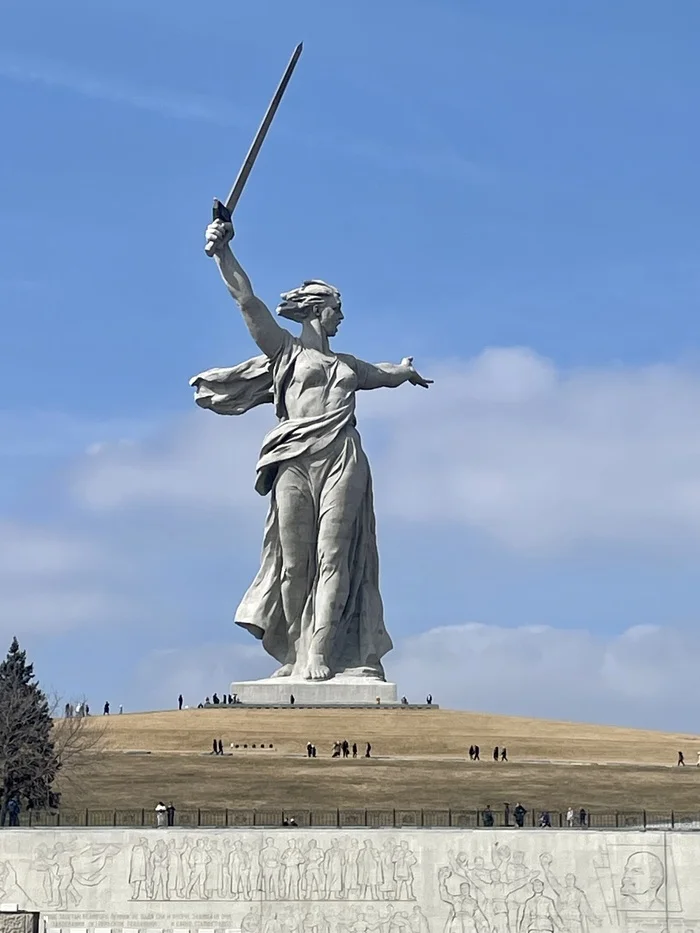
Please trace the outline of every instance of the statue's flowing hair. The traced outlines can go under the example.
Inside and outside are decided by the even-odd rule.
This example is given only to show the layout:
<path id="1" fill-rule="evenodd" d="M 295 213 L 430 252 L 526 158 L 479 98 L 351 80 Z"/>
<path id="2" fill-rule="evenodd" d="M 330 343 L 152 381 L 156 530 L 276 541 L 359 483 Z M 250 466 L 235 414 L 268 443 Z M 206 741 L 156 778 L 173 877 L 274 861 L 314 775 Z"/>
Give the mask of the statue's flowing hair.
<path id="1" fill-rule="evenodd" d="M 329 298 L 337 301 L 341 297 L 338 289 L 321 280 L 306 280 L 302 286 L 281 294 L 282 301 L 276 309 L 278 315 L 302 324 L 316 308 L 320 308 L 327 303 Z"/>

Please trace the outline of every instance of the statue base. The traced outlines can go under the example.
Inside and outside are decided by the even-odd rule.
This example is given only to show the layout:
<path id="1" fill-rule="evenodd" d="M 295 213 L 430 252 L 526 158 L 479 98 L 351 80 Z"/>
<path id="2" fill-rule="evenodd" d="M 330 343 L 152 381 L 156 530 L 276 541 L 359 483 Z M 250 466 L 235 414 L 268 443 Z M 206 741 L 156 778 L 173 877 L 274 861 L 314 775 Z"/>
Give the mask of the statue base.
<path id="1" fill-rule="evenodd" d="M 291 677 L 269 678 L 255 681 L 233 682 L 231 686 L 231 693 L 236 695 L 240 703 L 251 706 L 292 706 L 291 697 L 294 697 L 294 706 L 399 706 L 396 684 L 369 678 L 346 676 L 341 674 L 327 681 L 315 682 Z"/>

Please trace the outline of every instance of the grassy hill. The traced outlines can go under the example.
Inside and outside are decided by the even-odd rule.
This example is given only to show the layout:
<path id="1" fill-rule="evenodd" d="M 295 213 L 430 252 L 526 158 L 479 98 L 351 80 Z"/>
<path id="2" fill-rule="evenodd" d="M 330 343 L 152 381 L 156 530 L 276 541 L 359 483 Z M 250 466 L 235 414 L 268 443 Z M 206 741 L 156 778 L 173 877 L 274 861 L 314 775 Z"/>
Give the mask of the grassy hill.
<path id="1" fill-rule="evenodd" d="M 341 807 L 482 807 L 520 799 L 531 808 L 565 809 L 570 805 L 602 810 L 700 810 L 700 768 L 696 767 L 700 736 L 442 710 L 311 710 L 294 708 L 270 710 L 219 708 L 91 717 L 87 728 L 105 731 L 100 751 L 92 754 L 75 781 L 64 783 L 64 805 L 88 807 L 151 807 L 157 798 L 172 798 L 180 807 L 282 807 L 286 808 Z M 329 757 L 334 740 L 357 741 L 362 756 L 366 741 L 372 744 L 372 759 L 340 760 Z M 490 757 L 494 745 L 507 746 L 509 763 L 494 763 Z M 227 754 L 223 757 L 209 755 L 213 739 L 222 739 Z M 481 747 L 482 762 L 470 762 L 466 751 L 473 742 Z M 309 761 L 304 755 L 307 740 L 317 745 L 319 758 Z M 684 751 L 689 767 L 675 768 L 678 749 Z"/>

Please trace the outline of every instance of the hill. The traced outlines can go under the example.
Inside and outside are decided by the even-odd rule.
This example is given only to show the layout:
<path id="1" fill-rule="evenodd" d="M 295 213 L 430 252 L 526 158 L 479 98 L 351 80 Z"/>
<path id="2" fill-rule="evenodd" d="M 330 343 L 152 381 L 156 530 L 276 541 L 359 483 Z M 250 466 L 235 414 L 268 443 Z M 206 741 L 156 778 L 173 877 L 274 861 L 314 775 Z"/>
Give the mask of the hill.
<path id="1" fill-rule="evenodd" d="M 64 784 L 65 805 L 88 807 L 151 807 L 157 798 L 171 798 L 184 807 L 390 807 L 479 807 L 520 799 L 532 808 L 565 809 L 570 805 L 602 810 L 699 810 L 700 768 L 696 767 L 700 736 L 443 710 L 375 709 L 360 710 L 256 709 L 218 708 L 91 717 L 88 729 L 104 729 L 102 750 L 91 755 L 75 782 Z M 357 741 L 362 756 L 366 741 L 372 744 L 372 758 L 343 761 L 329 758 L 334 740 Z M 509 762 L 497 764 L 490 759 L 493 746 L 507 747 Z M 483 761 L 470 763 L 466 751 L 471 743 L 479 744 Z M 222 738 L 227 754 L 222 757 L 209 754 L 214 739 Z M 307 740 L 318 746 L 318 759 L 309 761 L 304 754 Z M 675 768 L 677 750 L 684 750 L 689 767 Z"/>

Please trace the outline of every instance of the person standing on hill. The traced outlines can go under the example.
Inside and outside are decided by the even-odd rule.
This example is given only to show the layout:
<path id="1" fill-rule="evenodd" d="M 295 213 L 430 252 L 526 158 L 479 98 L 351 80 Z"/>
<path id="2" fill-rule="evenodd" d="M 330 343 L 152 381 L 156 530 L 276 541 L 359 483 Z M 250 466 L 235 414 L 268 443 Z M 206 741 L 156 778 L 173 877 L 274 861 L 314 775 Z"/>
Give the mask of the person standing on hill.
<path id="1" fill-rule="evenodd" d="M 365 757 L 370 759 L 371 755 L 371 745 L 368 741 L 366 744 L 366 748 Z"/>
<path id="2" fill-rule="evenodd" d="M 499 748 L 500 747 L 496 746 L 493 751 L 493 759 L 496 763 L 497 762 L 499 761 Z"/>
<path id="3" fill-rule="evenodd" d="M 474 760 L 476 761 L 480 761 L 480 748 L 477 744 L 474 747 Z"/>
<path id="4" fill-rule="evenodd" d="M 685 764 L 684 755 L 682 751 L 678 751 L 678 755 L 677 766 L 685 766 Z"/>
<path id="5" fill-rule="evenodd" d="M 352 746 L 352 756 L 353 758 L 357 758 L 358 750 L 357 744 L 355 741 Z"/>
<path id="6" fill-rule="evenodd" d="M 183 697 L 181 693 L 178 697 L 178 709 L 182 711 L 183 705 Z"/>

